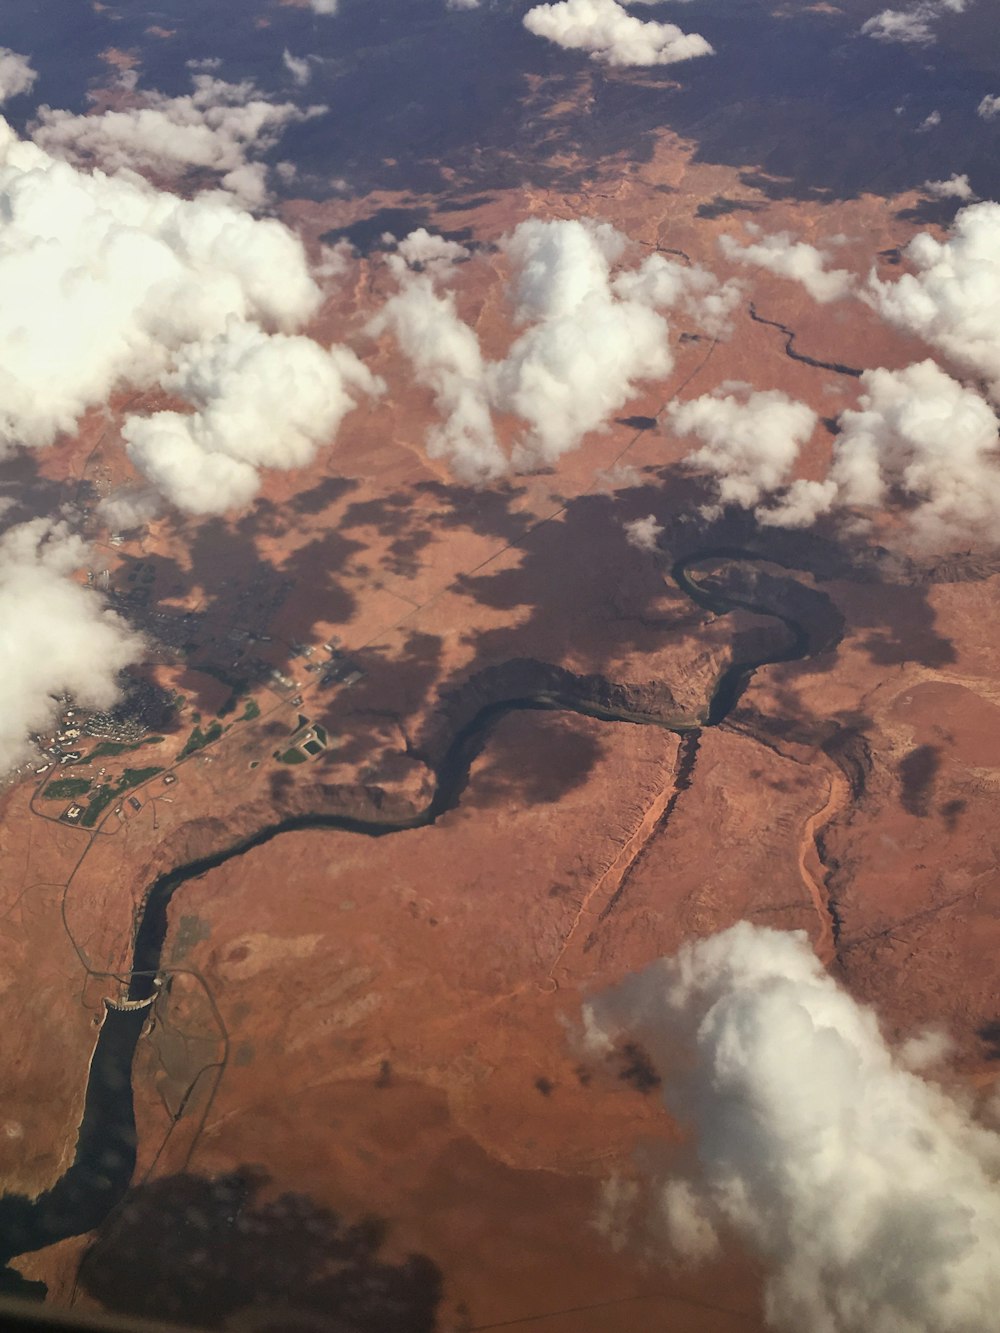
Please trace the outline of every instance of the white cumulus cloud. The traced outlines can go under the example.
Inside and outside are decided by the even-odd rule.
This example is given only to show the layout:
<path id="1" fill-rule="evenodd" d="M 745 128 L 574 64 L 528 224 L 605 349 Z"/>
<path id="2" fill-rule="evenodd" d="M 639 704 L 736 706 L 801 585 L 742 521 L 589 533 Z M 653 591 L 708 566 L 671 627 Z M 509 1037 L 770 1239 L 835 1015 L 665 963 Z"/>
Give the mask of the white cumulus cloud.
<path id="1" fill-rule="evenodd" d="M 639 302 L 654 309 L 679 311 L 689 316 L 700 330 L 712 337 L 724 337 L 731 332 L 733 312 L 744 296 L 743 285 L 732 279 L 722 285 L 711 271 L 698 264 L 684 264 L 655 252 L 636 269 L 623 271 L 614 279 L 613 290 L 618 297 Z"/>
<path id="2" fill-rule="evenodd" d="M 29 58 L 6 47 L 0 46 L 0 105 L 10 99 L 30 91 L 37 78 L 37 71 L 31 66 Z"/>
<path id="3" fill-rule="evenodd" d="M 708 472 L 714 479 L 720 502 L 750 509 L 787 481 L 803 444 L 809 440 L 818 419 L 812 409 L 777 390 L 754 392 L 748 385 L 721 385 L 715 392 L 684 403 L 672 403 L 667 412 L 668 427 L 678 436 L 695 435 L 702 445 L 684 458 L 684 466 Z"/>
<path id="4" fill-rule="evenodd" d="M 984 379 L 995 401 L 1000 401 L 1000 320 L 996 317 L 1000 304 L 1000 204 L 983 201 L 960 210 L 945 240 L 939 240 L 928 233 L 919 233 L 903 252 L 915 272 L 903 274 L 895 281 L 883 282 L 874 273 L 869 280 L 869 300 L 886 320 L 908 333 L 919 336 L 959 367 Z"/>
<path id="5" fill-rule="evenodd" d="M 428 232 L 426 228 L 421 227 L 408 234 L 404 239 L 396 243 L 396 250 L 408 267 L 417 270 L 426 269 L 443 275 L 456 263 L 469 257 L 471 252 L 463 245 L 439 235 Z M 388 232 L 382 239 L 388 244 L 395 243 L 395 238 Z M 400 272 L 390 258 L 390 266 Z"/>
<path id="6" fill-rule="evenodd" d="M 308 351 L 299 340 L 280 337 L 301 328 L 322 300 L 298 238 L 275 220 L 254 218 L 217 191 L 189 201 L 158 191 L 135 176 L 84 172 L 21 140 L 0 120 L 0 452 L 21 445 L 41 448 L 74 427 L 80 415 L 124 383 L 143 388 L 162 381 L 178 392 L 191 391 L 198 422 L 210 408 L 211 428 L 173 432 L 189 473 L 185 486 L 169 485 L 174 499 L 182 494 L 201 512 L 218 507 L 224 497 L 252 492 L 247 470 L 256 466 L 289 466 L 305 455 L 300 436 L 325 441 L 340 416 L 330 408 L 345 387 L 368 388 L 349 352 Z M 233 477 L 237 455 L 219 439 L 233 440 L 240 422 L 247 429 L 270 429 L 271 419 L 263 407 L 277 380 L 301 397 L 284 405 L 290 430 L 270 432 L 270 444 L 248 439 L 239 455 L 243 484 L 228 489 L 210 475 L 213 468 Z M 231 391 L 207 392 L 221 368 L 219 346 L 236 347 L 233 328 L 240 330 L 240 364 L 252 362 L 264 377 L 239 400 Z M 165 484 L 180 468 L 166 465 L 161 434 L 157 449 L 134 447 L 135 462 L 150 465 Z M 136 442 L 143 431 L 132 417 L 129 436 Z M 193 444 L 206 449 L 204 460 L 191 456 Z M 205 483 L 202 500 L 194 501 L 199 479 Z M 311 425 L 303 420 L 306 411 L 317 413 Z"/>
<path id="7" fill-rule="evenodd" d="M 98 114 L 79 115 L 43 105 L 31 130 L 34 141 L 52 155 L 82 166 L 96 165 L 109 172 L 126 168 L 180 181 L 191 172 L 209 173 L 249 207 L 259 207 L 267 201 L 266 167 L 252 159 L 273 146 L 287 126 L 325 113 L 324 106 L 301 108 L 290 102 L 274 103 L 260 93 L 252 82 L 230 83 L 206 73 L 193 74 L 193 93 L 172 98 L 155 91 L 141 94 L 139 105 L 122 110 L 108 110 Z M 300 83 L 301 66 L 309 64 L 289 56 L 285 63 Z"/>
<path id="8" fill-rule="evenodd" d="M 956 540 L 976 538 L 994 541 L 1000 524 L 1000 438 L 995 414 L 979 394 L 949 377 L 930 359 L 898 371 L 879 369 L 864 372 L 859 408 L 841 414 L 830 472 L 823 482 L 797 481 L 774 510 L 758 513 L 764 521 L 785 526 L 804 526 L 836 506 L 875 510 L 894 504 L 896 494 L 904 497 L 908 525 L 921 543 L 939 550 Z"/>
<path id="9" fill-rule="evenodd" d="M 630 13 L 616 0 L 560 0 L 556 3 L 535 5 L 523 18 L 524 26 L 532 33 L 567 49 L 586 51 L 593 60 L 612 66 L 662 66 L 714 54 L 711 44 L 699 34 L 684 32 L 674 24 L 643 20 Z"/>
<path id="10" fill-rule="evenodd" d="M 795 240 L 789 232 L 758 234 L 747 246 L 742 246 L 729 234 L 719 236 L 719 246 L 725 256 L 732 261 L 765 269 L 779 276 L 799 282 L 813 299 L 822 304 L 846 297 L 854 286 L 854 276 L 847 270 L 827 268 L 830 253 L 805 242 Z M 750 226 L 746 229 L 754 234 L 757 229 Z"/>
<path id="11" fill-rule="evenodd" d="M 47 730 L 56 712 L 54 696 L 69 691 L 85 706 L 107 708 L 117 699 L 116 677 L 120 671 L 143 655 L 143 640 L 103 604 L 98 595 L 75 583 L 70 575 L 87 561 L 88 547 L 63 524 L 40 519 L 9 529 L 0 539 L 0 670 L 4 683 L 4 706 L 0 714 L 0 772 L 7 772 L 30 756 L 29 734 Z"/>
<path id="12" fill-rule="evenodd" d="M 946 180 L 929 180 L 924 183 L 923 189 L 929 197 L 940 199 L 955 198 L 965 202 L 974 201 L 977 197 L 971 186 L 968 175 L 956 173 Z"/>
<path id="13" fill-rule="evenodd" d="M 452 295 L 439 293 L 434 282 L 446 276 L 456 255 L 421 232 L 406 239 L 389 261 L 401 285 L 372 326 L 374 333 L 393 332 L 422 382 L 432 388 L 445 421 L 431 432 L 430 455 L 446 458 L 461 479 L 485 481 L 509 471 L 552 464 L 586 434 L 603 426 L 628 400 L 640 380 L 663 377 L 672 369 L 668 324 L 661 311 L 676 306 L 714 332 L 722 332 L 739 290 L 722 286 L 706 271 L 653 256 L 638 268 L 615 271 L 627 246 L 627 239 L 607 224 L 529 219 L 504 239 L 501 247 L 515 270 L 512 288 L 516 322 L 523 327 L 503 358 L 487 363 L 473 330 L 459 319 Z M 493 422 L 494 411 L 518 417 L 525 425 L 509 457 L 499 445 Z M 421 266 L 424 273 L 409 273 L 400 255 Z"/>
<path id="14" fill-rule="evenodd" d="M 767 1321 L 786 1333 L 984 1333 L 995 1326 L 1000 1300 L 1000 1189 L 1000 1137 L 975 1123 L 963 1106 L 904 1067 L 884 1041 L 875 1016 L 838 986 L 815 959 L 802 932 L 782 933 L 743 922 L 719 935 L 691 943 L 594 1003 L 587 1019 L 590 1030 L 641 1042 L 664 1077 L 664 1100 L 692 1136 L 697 1166 L 681 1175 L 650 1181 L 674 1255 L 692 1261 L 712 1254 L 719 1234 L 734 1233 L 764 1264 Z"/>
<path id="15" fill-rule="evenodd" d="M 905 10 L 885 9 L 864 23 L 861 29 L 863 34 L 883 42 L 911 45 L 927 45 L 936 41 L 935 24 L 944 14 L 964 12 L 966 0 L 920 0 Z"/>
<path id="16" fill-rule="evenodd" d="M 659 539 L 665 530 L 652 513 L 643 518 L 625 522 L 624 527 L 627 542 L 635 548 L 643 551 L 652 552 L 657 549 Z"/>
<path id="17" fill-rule="evenodd" d="M 266 333 L 254 324 L 233 320 L 220 336 L 184 347 L 171 370 L 161 379 L 162 386 L 195 406 L 194 413 L 159 412 L 149 417 L 128 417 L 121 430 L 134 464 L 171 502 L 192 513 L 220 513 L 246 505 L 258 493 L 261 468 L 291 469 L 311 463 L 319 446 L 333 438 L 345 414 L 356 404 L 351 391 L 375 393 L 381 386 L 348 348 L 324 349 L 309 337 Z"/>
<path id="18" fill-rule="evenodd" d="M 516 450 L 515 464 L 521 467 L 549 464 L 577 444 L 584 434 L 599 427 L 632 396 L 635 381 L 665 376 L 672 366 L 666 321 L 644 301 L 618 298 L 611 285 L 611 264 L 622 256 L 626 239 L 607 224 L 589 227 L 579 222 L 555 222 L 532 219 L 517 227 L 504 246 L 516 269 L 515 295 L 518 320 L 529 325 L 493 370 L 493 397 L 499 407 L 522 418 L 529 425 Z"/>
<path id="19" fill-rule="evenodd" d="M 375 336 L 390 330 L 413 367 L 418 380 L 432 390 L 443 420 L 430 431 L 427 441 L 428 456 L 447 459 L 455 476 L 463 482 L 478 484 L 500 477 L 508 470 L 508 462 L 495 436 L 489 402 L 486 366 L 475 332 L 458 317 L 452 293 L 438 294 L 428 273 L 408 276 L 369 326 Z"/>
<path id="20" fill-rule="evenodd" d="M 312 73 L 312 65 L 308 57 L 296 57 L 286 47 L 283 52 L 282 63 L 291 76 L 296 85 L 303 87 L 310 81 Z"/>

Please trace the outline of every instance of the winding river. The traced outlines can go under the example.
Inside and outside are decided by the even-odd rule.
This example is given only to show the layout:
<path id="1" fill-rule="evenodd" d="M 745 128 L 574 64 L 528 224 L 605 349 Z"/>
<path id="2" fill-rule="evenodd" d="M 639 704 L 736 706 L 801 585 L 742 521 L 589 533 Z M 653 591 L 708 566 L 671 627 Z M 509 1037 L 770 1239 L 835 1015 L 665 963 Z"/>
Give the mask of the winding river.
<path id="1" fill-rule="evenodd" d="M 612 711 L 555 692 L 488 703 L 455 735 L 438 769 L 435 792 L 424 810 L 406 819 L 386 822 L 333 814 L 296 815 L 281 820 L 215 854 L 191 861 L 158 877 L 148 889 L 135 933 L 127 1002 L 140 1007 L 107 1008 L 89 1069 L 85 1103 L 73 1162 L 56 1184 L 35 1199 L 15 1194 L 0 1198 L 0 1263 L 95 1229 L 123 1197 L 132 1179 L 137 1155 L 132 1083 L 133 1054 L 150 1012 L 146 1003 L 154 997 L 172 897 L 183 884 L 288 832 L 326 828 L 378 838 L 430 826 L 459 803 L 472 766 L 496 723 L 507 714 L 520 711 L 569 711 L 607 721 L 656 726 L 687 735 L 720 724 L 732 711 L 759 667 L 806 658 L 812 650 L 808 630 L 776 609 L 703 587 L 691 574 L 695 566 L 713 560 L 760 561 L 766 557 L 736 548 L 718 547 L 694 553 L 675 562 L 670 573 L 681 590 L 698 606 L 718 615 L 741 609 L 779 619 L 790 633 L 787 646 L 755 658 L 734 662 L 718 678 L 700 722 L 672 722 L 653 717 Z M 0 1267 L 0 1290 L 44 1296 L 44 1284 L 27 1282 L 13 1269 Z"/>

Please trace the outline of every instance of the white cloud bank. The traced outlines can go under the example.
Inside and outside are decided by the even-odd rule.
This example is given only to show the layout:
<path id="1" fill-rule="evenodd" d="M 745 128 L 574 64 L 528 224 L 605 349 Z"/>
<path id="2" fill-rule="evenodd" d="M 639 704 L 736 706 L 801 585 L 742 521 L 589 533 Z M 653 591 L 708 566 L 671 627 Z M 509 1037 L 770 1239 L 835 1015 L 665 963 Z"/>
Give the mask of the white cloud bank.
<path id="1" fill-rule="evenodd" d="M 721 502 L 751 509 L 787 481 L 802 445 L 810 438 L 818 419 L 815 411 L 777 390 L 754 392 L 747 385 L 721 385 L 715 392 L 684 403 L 672 403 L 666 414 L 669 428 L 679 436 L 696 435 L 703 444 L 683 460 L 685 466 L 711 473 Z"/>
<path id="2" fill-rule="evenodd" d="M 40 519 L 12 528 L 0 537 L 0 671 L 4 684 L 4 706 L 0 714 L 0 772 L 7 772 L 31 755 L 28 734 L 47 730 L 55 714 L 54 695 L 69 691 L 85 706 L 107 708 L 117 699 L 117 673 L 142 655 L 144 642 L 93 593 L 84 589 L 69 576 L 87 560 L 87 545 L 64 526 Z"/>
<path id="3" fill-rule="evenodd" d="M 640 66 L 662 66 L 714 54 L 713 48 L 705 38 L 695 33 L 686 33 L 674 24 L 642 20 L 631 14 L 616 0 L 558 0 L 558 3 L 536 5 L 525 14 L 523 22 L 528 31 L 567 49 L 587 52 L 593 60 L 615 67 Z M 632 3 L 649 3 L 653 0 L 632 0 Z"/>
<path id="4" fill-rule="evenodd" d="M 746 224 L 744 229 L 755 238 L 747 246 L 741 246 L 734 237 L 724 234 L 719 237 L 719 247 L 726 258 L 733 262 L 763 268 L 779 276 L 799 282 L 813 299 L 820 303 L 826 303 L 849 296 L 854 286 L 854 276 L 847 270 L 827 268 L 829 252 L 801 241 L 795 241 L 789 232 L 763 234 L 752 224 Z"/>
<path id="5" fill-rule="evenodd" d="M 29 58 L 6 47 L 0 47 L 0 105 L 12 98 L 29 92 L 37 79 L 37 71 L 31 66 Z"/>
<path id="6" fill-rule="evenodd" d="M 901 495 L 909 527 L 920 544 L 937 549 L 957 540 L 977 539 L 995 541 L 1000 527 L 1000 435 L 995 414 L 979 394 L 950 378 L 930 359 L 898 371 L 879 369 L 864 372 L 859 409 L 842 413 L 831 468 L 824 482 L 797 480 L 775 508 L 757 513 L 764 522 L 784 526 L 805 526 L 836 506 L 873 511 L 893 505 Z"/>
<path id="7" fill-rule="evenodd" d="M 766 1318 L 784 1333 L 988 1333 L 1000 1307 L 1000 1190 L 1000 1137 L 982 1128 L 941 1089 L 904 1069 L 883 1040 L 875 1015 L 838 987 L 817 962 L 802 932 L 785 933 L 741 923 L 724 933 L 686 945 L 674 959 L 663 960 L 597 1002 L 585 1016 L 586 1026 L 605 1043 L 623 1033 L 642 1043 L 663 1075 L 666 1104 L 693 1134 L 697 1165 L 688 1177 L 655 1181 L 659 1216 L 678 1258 L 697 1261 L 715 1251 L 720 1233 L 734 1232 L 766 1265 Z"/>
<path id="8" fill-rule="evenodd" d="M 33 141 L 52 155 L 82 166 L 96 165 L 109 172 L 129 169 L 179 182 L 190 173 L 210 173 L 248 207 L 261 207 L 267 200 L 266 167 L 252 159 L 274 146 L 285 127 L 325 113 L 325 106 L 301 108 L 292 103 L 272 103 L 249 81 L 233 84 L 204 73 L 193 74 L 193 93 L 171 98 L 154 91 L 141 94 L 141 105 L 124 110 L 107 110 L 100 114 L 78 115 L 43 105 L 32 128 Z M 309 71 L 308 61 L 298 61 L 286 52 L 285 64 L 300 83 Z"/>
<path id="9" fill-rule="evenodd" d="M 960 210 L 946 239 L 941 241 L 927 233 L 917 234 L 903 253 L 916 272 L 904 274 L 895 281 L 883 282 L 874 273 L 869 282 L 869 299 L 883 318 L 906 332 L 921 337 L 959 367 L 984 379 L 995 402 L 1000 402 L 1000 276 L 1000 204 L 983 201 Z"/>
<path id="10" fill-rule="evenodd" d="M 294 333 L 316 312 L 322 298 L 299 240 L 278 221 L 255 219 L 218 191 L 188 201 L 159 191 L 134 176 L 84 172 L 19 138 L 0 120 L 0 454 L 19 445 L 41 448 L 72 429 L 86 408 L 103 403 L 117 386 L 149 387 L 160 382 L 181 393 L 190 388 L 199 411 L 211 410 L 212 430 L 192 424 L 186 442 L 204 450 L 207 458 L 197 461 L 187 448 L 188 475 L 181 484 L 179 467 L 165 465 L 162 445 L 156 449 L 138 443 L 144 429 L 133 415 L 125 425 L 136 462 L 151 469 L 171 500 L 207 512 L 220 512 L 246 501 L 252 491 L 247 467 L 230 468 L 208 459 L 243 429 L 262 433 L 246 440 L 237 459 L 252 468 L 294 466 L 303 456 L 302 439 L 321 440 L 336 420 L 346 387 L 375 387 L 345 349 L 305 351 L 300 340 L 278 338 L 269 354 L 261 349 L 272 335 Z M 239 402 L 231 389 L 239 366 L 251 362 L 270 376 Z M 278 387 L 298 400 L 284 403 L 294 429 L 272 431 L 273 414 L 261 406 Z M 243 351 L 221 375 L 218 340 Z M 303 403 L 318 413 L 311 425 L 304 425 Z"/>
<path id="11" fill-rule="evenodd" d="M 928 45 L 936 41 L 935 24 L 940 18 L 949 13 L 962 13 L 966 6 L 966 0 L 921 0 L 906 10 L 886 9 L 873 16 L 860 28 L 863 34 L 883 42 L 911 45 Z"/>
<path id="12" fill-rule="evenodd" d="M 296 57 L 286 47 L 283 52 L 282 63 L 297 86 L 303 87 L 309 83 L 312 75 L 312 64 L 308 56 L 304 57 Z"/>
<path id="13" fill-rule="evenodd" d="M 978 198 L 972 188 L 968 175 L 954 173 L 951 177 L 945 180 L 929 180 L 924 183 L 923 190 L 929 197 L 939 199 L 955 198 L 965 202 L 970 202 Z"/>
<path id="14" fill-rule="evenodd" d="M 663 527 L 652 513 L 645 517 L 625 522 L 623 526 L 628 544 L 643 552 L 654 552 L 658 546 L 658 542 L 664 531 Z"/>
<path id="15" fill-rule="evenodd" d="M 639 380 L 664 377 L 672 368 L 668 325 L 661 311 L 676 306 L 719 333 L 740 292 L 733 284 L 723 288 L 707 270 L 684 266 L 655 254 L 637 269 L 612 274 L 626 247 L 626 239 L 608 224 L 533 219 L 520 224 L 501 244 L 514 269 L 513 293 L 517 322 L 525 327 L 501 361 L 486 362 L 474 331 L 459 319 L 451 293 L 439 293 L 433 282 L 442 272 L 412 273 L 393 255 L 400 287 L 370 326 L 375 334 L 391 331 L 416 370 L 418 379 L 432 389 L 445 420 L 428 438 L 429 455 L 446 458 L 458 479 L 479 484 L 509 472 L 552 464 L 625 404 Z M 518 416 L 526 425 L 508 457 L 496 436 L 493 411 Z M 410 238 L 400 246 L 427 267 L 430 240 Z"/>
<path id="16" fill-rule="evenodd" d="M 497 405 L 527 421 L 529 429 L 516 448 L 515 464 L 521 467 L 549 464 L 577 444 L 584 434 L 600 426 L 631 397 L 635 381 L 664 376 L 671 367 L 666 320 L 644 301 L 620 297 L 611 284 L 611 265 L 625 252 L 625 237 L 606 224 L 590 228 L 580 223 L 531 220 L 521 224 L 507 240 L 504 247 L 517 272 L 515 291 L 517 319 L 528 326 L 493 371 L 493 395 Z"/>
<path id="17" fill-rule="evenodd" d="M 430 430 L 426 443 L 429 457 L 446 459 L 458 481 L 479 484 L 498 478 L 508 470 L 508 463 L 494 432 L 487 387 L 487 369 L 475 332 L 458 317 L 452 293 L 438 294 L 429 275 L 421 274 L 406 279 L 398 293 L 391 297 L 369 327 L 374 336 L 390 330 L 413 367 L 418 381 L 431 389 L 444 420 Z"/>
<path id="18" fill-rule="evenodd" d="M 375 393 L 379 384 L 350 350 L 335 347 L 328 352 L 308 337 L 268 334 L 255 325 L 234 319 L 222 335 L 183 347 L 172 370 L 161 379 L 163 386 L 196 406 L 194 413 L 159 412 L 148 418 L 129 417 L 122 428 L 129 455 L 140 472 L 177 505 L 191 513 L 218 513 L 221 496 L 226 509 L 247 505 L 259 490 L 261 468 L 291 469 L 311 463 L 320 444 L 335 434 L 344 416 L 355 404 L 350 389 Z"/>

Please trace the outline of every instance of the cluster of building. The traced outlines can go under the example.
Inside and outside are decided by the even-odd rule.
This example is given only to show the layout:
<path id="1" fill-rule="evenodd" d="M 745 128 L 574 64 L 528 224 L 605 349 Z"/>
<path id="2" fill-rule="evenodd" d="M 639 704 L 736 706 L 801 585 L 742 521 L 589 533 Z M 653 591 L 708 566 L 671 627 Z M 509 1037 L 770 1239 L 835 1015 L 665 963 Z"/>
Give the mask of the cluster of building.
<path id="1" fill-rule="evenodd" d="M 320 678 L 320 685 L 326 687 L 339 684 L 349 688 L 363 679 L 365 674 L 358 664 L 333 642 L 324 645 L 330 655 L 328 663 Z"/>
<path id="2" fill-rule="evenodd" d="M 324 687 L 340 684 L 349 688 L 364 678 L 365 673 L 354 659 L 339 647 L 337 639 L 321 645 L 330 656 L 324 661 L 306 661 L 304 671 L 320 675 L 319 684 Z M 299 682 L 278 668 L 274 667 L 269 670 L 268 676 L 271 687 L 287 694 L 298 687 Z M 315 652 L 315 646 L 293 641 L 289 646 L 290 656 L 312 658 Z M 299 697 L 291 702 L 296 706 L 302 701 Z"/>
<path id="3" fill-rule="evenodd" d="M 172 695 L 153 682 L 126 676 L 123 681 L 124 698 L 110 710 L 91 713 L 83 724 L 83 730 L 88 736 L 132 745 L 151 731 L 167 724 L 174 707 Z"/>
<path id="4" fill-rule="evenodd" d="M 66 695 L 60 700 L 64 705 L 60 725 L 53 735 L 47 738 L 37 733 L 32 735 L 31 739 L 38 748 L 42 762 L 33 769 L 36 774 L 44 774 L 55 765 L 77 762 L 82 756 L 82 751 L 77 747 L 76 743 L 81 735 L 81 721 L 78 711 L 72 704 L 71 696 Z"/>
<path id="5" fill-rule="evenodd" d="M 132 744 L 137 742 L 146 734 L 147 728 L 139 719 L 130 717 L 122 718 L 116 717 L 116 710 L 93 713 L 83 726 L 87 735 L 96 738 L 104 739 L 119 743 Z"/>

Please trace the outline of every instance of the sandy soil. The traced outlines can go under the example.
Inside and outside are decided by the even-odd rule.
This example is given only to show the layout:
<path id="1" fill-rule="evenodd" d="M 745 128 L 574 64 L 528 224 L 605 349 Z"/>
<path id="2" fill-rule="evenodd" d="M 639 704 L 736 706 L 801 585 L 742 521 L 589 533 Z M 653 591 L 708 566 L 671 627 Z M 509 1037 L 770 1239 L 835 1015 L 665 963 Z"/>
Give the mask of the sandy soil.
<path id="1" fill-rule="evenodd" d="M 530 713 L 507 717 L 477 759 L 459 806 L 433 827 L 374 841 L 336 832 L 289 834 L 183 887 L 173 905 L 165 955 L 172 977 L 135 1067 L 141 1180 L 261 1164 L 276 1190 L 303 1191 L 352 1218 L 374 1210 L 390 1222 L 390 1246 L 428 1254 L 442 1268 L 445 1330 L 517 1323 L 535 1333 L 620 1333 L 668 1325 L 715 1333 L 760 1328 L 759 1280 L 745 1259 L 697 1274 L 673 1273 L 651 1251 L 643 1220 L 611 1216 L 607 1182 L 637 1172 L 637 1154 L 675 1152 L 681 1132 L 622 1062 L 590 1056 L 581 1042 L 581 1000 L 685 939 L 744 918 L 803 931 L 855 995 L 875 1003 L 891 1036 L 933 1023 L 953 1034 L 959 1055 L 955 1076 L 986 1090 L 995 1058 L 1000 667 L 994 638 L 999 582 L 973 554 L 936 581 L 912 570 L 884 583 L 834 579 L 801 547 L 801 578 L 829 596 L 847 624 L 843 640 L 822 656 L 762 671 L 726 726 L 701 735 L 692 782 L 677 790 L 678 739 L 665 730 Z M 161 606 L 206 611 L 198 649 L 189 658 L 159 652 L 160 678 L 185 695 L 158 764 L 177 766 L 138 790 L 140 811 L 111 809 L 93 835 L 51 819 L 26 784 L 4 793 L 0 825 L 0 1063 L 10 1071 L 0 1133 L 0 1175 L 9 1189 L 37 1192 L 61 1174 L 71 1157 L 102 1001 L 127 963 L 134 912 L 156 874 L 224 847 L 293 810 L 406 811 L 425 805 L 433 786 L 431 764 L 459 723 L 554 668 L 621 686 L 631 707 L 695 716 L 724 664 L 775 635 L 775 621 L 743 614 L 715 618 L 693 608 L 649 557 L 623 541 L 621 521 L 653 512 L 682 538 L 683 522 L 707 496 L 677 465 L 685 447 L 639 420 L 730 379 L 786 389 L 828 418 L 856 401 L 857 380 L 790 361 L 778 330 L 753 322 L 744 308 L 718 345 L 679 340 L 669 382 L 645 386 L 606 432 L 590 437 L 555 470 L 479 492 L 452 485 L 421 443 L 435 410 L 387 342 L 374 347 L 364 320 L 391 287 L 378 255 L 359 259 L 331 297 L 313 332 L 356 345 L 390 387 L 347 419 L 339 441 L 314 466 L 272 477 L 254 510 L 214 522 L 163 517 L 138 540 L 100 550 L 120 589 L 136 560 L 151 560 Z M 455 284 L 488 349 L 510 338 L 504 271 L 489 246 L 522 216 L 597 216 L 626 230 L 641 250 L 662 244 L 728 272 L 717 236 L 738 233 L 741 212 L 698 213 L 719 197 L 749 199 L 764 230 L 788 228 L 817 241 L 843 233 L 837 264 L 865 273 L 874 253 L 903 245 L 915 227 L 898 219 L 901 204 L 867 196 L 843 203 L 772 202 L 731 169 L 694 162 L 688 146 L 666 133 L 643 163 L 607 164 L 583 191 L 500 189 L 487 202 L 436 214 L 434 197 L 418 200 L 432 226 L 470 229 L 483 247 Z M 858 303 L 813 307 L 793 284 L 756 274 L 757 310 L 795 329 L 799 351 L 844 364 L 901 366 L 921 355 Z M 93 415 L 76 436 L 36 458 L 23 504 L 45 507 L 87 478 L 101 490 L 127 477 L 115 425 Z M 239 721 L 239 705 L 218 742 L 181 760 L 181 747 L 223 705 L 226 689 L 203 668 L 235 651 L 227 634 L 268 606 L 251 653 L 295 683 L 252 690 L 261 715 Z M 414 198 L 385 193 L 285 212 L 309 239 Z M 315 762 L 293 769 L 274 760 L 304 713 L 336 742 Z M 20 1263 L 69 1300 L 81 1246 L 76 1240 Z M 351 689 L 318 685 L 316 661 L 333 634 L 365 676 Z M 803 475 L 820 475 L 832 437 L 821 425 L 808 446 Z M 292 644 L 315 644 L 315 659 L 293 656 Z"/>

